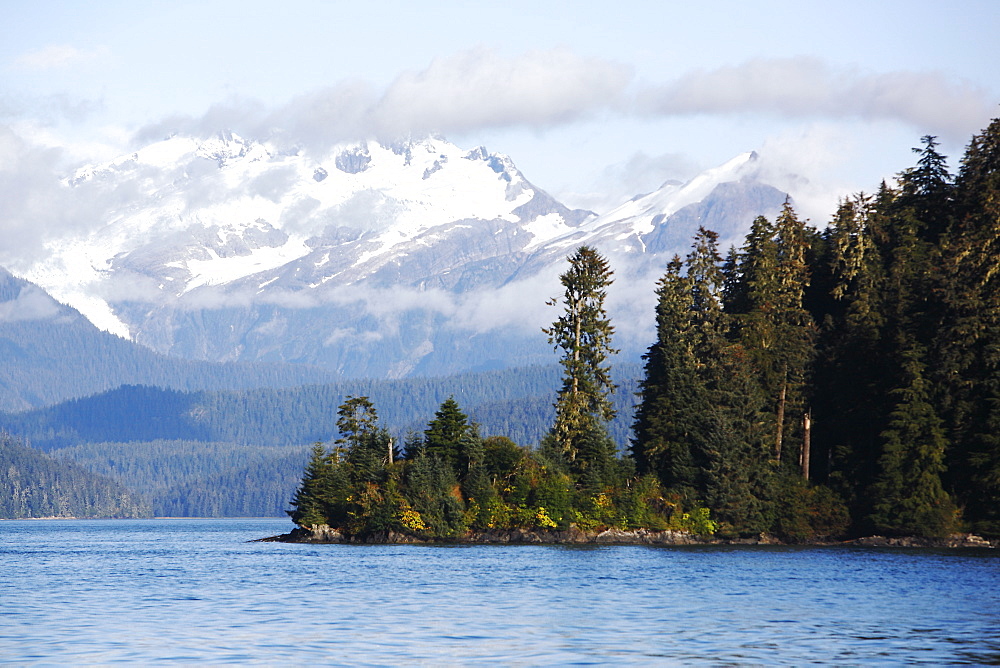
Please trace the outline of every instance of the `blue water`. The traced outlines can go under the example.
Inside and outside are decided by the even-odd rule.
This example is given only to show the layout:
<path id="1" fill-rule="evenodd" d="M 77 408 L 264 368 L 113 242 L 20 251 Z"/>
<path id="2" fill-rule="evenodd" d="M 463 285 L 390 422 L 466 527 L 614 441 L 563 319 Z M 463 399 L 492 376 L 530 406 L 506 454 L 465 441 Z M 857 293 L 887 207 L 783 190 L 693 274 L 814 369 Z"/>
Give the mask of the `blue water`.
<path id="1" fill-rule="evenodd" d="M 286 519 L 233 520 L 64 521 L 0 522 L 0 664 L 223 663 L 253 664 L 448 665 L 499 663 L 506 665 L 625 664 L 648 665 L 707 664 L 801 664 L 1000 663 L 1000 556 L 994 551 L 958 551 L 756 547 L 367 546 L 297 545 L 246 542 L 292 528 Z"/>

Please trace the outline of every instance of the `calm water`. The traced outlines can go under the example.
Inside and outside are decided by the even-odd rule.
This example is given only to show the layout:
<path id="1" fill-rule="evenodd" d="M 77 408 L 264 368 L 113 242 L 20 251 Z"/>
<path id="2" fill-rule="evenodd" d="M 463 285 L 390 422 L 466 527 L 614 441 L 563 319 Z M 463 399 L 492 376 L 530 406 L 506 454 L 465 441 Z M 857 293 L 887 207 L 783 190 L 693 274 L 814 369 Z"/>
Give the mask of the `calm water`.
<path id="1" fill-rule="evenodd" d="M 288 520 L 196 520 L 0 522 L 0 664 L 212 663 L 305 664 L 660 664 L 800 664 L 1000 663 L 1000 555 L 990 551 L 904 551 L 847 549 L 500 546 L 316 546 L 245 542 L 290 529 Z"/>

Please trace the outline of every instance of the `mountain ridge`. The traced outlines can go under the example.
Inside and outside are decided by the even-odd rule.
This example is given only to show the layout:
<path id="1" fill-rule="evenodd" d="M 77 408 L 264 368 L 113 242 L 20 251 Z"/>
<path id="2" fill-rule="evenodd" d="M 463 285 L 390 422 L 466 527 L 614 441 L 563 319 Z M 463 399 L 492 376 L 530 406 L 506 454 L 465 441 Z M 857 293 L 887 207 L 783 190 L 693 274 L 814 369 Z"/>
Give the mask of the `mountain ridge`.
<path id="1" fill-rule="evenodd" d="M 317 365 L 344 376 L 400 377 L 413 374 L 444 375 L 470 369 L 548 363 L 550 355 L 537 333 L 548 321 L 543 298 L 558 290 L 557 276 L 567 255 L 577 245 L 592 244 L 610 258 L 629 295 L 645 284 L 649 296 L 624 298 L 623 350 L 634 360 L 643 351 L 650 326 L 653 283 L 670 255 L 683 252 L 699 224 L 716 227 L 725 243 L 739 243 L 754 216 L 774 214 L 788 195 L 760 181 L 756 153 L 747 152 L 682 184 L 667 183 L 602 215 L 568 208 L 527 180 L 509 157 L 478 147 L 468 151 L 435 136 L 385 144 L 373 140 L 333 146 L 323 154 L 279 150 L 228 131 L 206 140 L 176 135 L 110 162 L 77 171 L 64 183 L 92 196 L 120 191 L 132 194 L 114 202 L 97 228 L 50 243 L 49 254 L 21 273 L 82 313 L 97 326 L 166 355 L 208 361 L 270 361 Z M 537 295 L 539 304 L 525 304 L 524 295 Z"/>

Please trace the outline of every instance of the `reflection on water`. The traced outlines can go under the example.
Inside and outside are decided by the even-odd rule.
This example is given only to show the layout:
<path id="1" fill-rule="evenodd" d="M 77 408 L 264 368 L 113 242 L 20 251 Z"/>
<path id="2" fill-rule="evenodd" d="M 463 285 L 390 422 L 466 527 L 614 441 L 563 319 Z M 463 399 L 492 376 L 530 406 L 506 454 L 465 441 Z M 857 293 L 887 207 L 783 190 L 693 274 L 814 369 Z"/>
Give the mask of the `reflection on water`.
<path id="1" fill-rule="evenodd" d="M 0 664 L 199 662 L 281 664 L 456 664 L 497 662 L 505 664 L 729 664 L 992 663 L 1000 663 L 1000 556 L 992 551 L 956 551 L 762 547 L 356 546 L 291 545 L 245 541 L 290 529 L 288 520 L 187 520 L 0 522 Z"/>

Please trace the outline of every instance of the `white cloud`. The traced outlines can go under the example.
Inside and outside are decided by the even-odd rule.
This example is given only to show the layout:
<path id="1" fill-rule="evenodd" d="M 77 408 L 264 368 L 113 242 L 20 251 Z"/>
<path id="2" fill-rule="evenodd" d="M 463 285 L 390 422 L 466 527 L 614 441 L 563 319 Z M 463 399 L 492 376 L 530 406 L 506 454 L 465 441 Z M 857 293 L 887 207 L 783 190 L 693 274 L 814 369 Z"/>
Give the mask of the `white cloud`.
<path id="1" fill-rule="evenodd" d="M 57 316 L 60 311 L 60 306 L 50 297 L 37 287 L 29 285 L 23 288 L 15 299 L 0 303 L 0 323 L 10 323 L 22 321 L 47 320 Z"/>
<path id="2" fill-rule="evenodd" d="M 491 50 L 477 49 L 434 61 L 425 70 L 402 74 L 391 84 L 373 110 L 379 132 L 393 136 L 408 132 L 430 132 L 459 133 L 477 129 L 514 126 L 541 127 L 565 123 L 607 108 L 619 100 L 632 76 L 628 68 L 602 60 L 583 58 L 566 49 L 530 52 L 516 58 L 505 58 Z"/>
<path id="3" fill-rule="evenodd" d="M 625 160 L 605 167 L 598 173 L 585 192 L 564 191 L 557 193 L 557 199 L 567 206 L 604 213 L 638 195 L 649 193 L 672 181 L 684 183 L 700 171 L 700 166 L 690 157 L 676 152 L 650 156 L 643 151 L 638 151 Z"/>
<path id="4" fill-rule="evenodd" d="M 446 136 L 486 129 L 516 127 L 538 129 L 562 124 L 610 110 L 621 104 L 632 75 L 629 68 L 603 60 L 582 57 L 566 49 L 534 51 L 512 58 L 487 49 L 477 49 L 434 60 L 424 70 L 403 72 L 382 90 L 364 81 L 351 80 L 297 97 L 270 112 L 254 101 L 236 100 L 214 106 L 200 118 L 175 116 L 143 129 L 137 136 L 142 141 L 157 139 L 179 129 L 208 135 L 224 128 L 234 128 L 256 137 L 323 150 L 336 143 L 377 137 L 391 139 L 409 135 L 442 134 Z"/>
<path id="5" fill-rule="evenodd" d="M 89 50 L 79 49 L 71 45 L 51 45 L 22 54 L 14 62 L 15 67 L 37 71 L 64 68 L 105 59 L 109 57 L 111 52 L 107 46 L 99 46 Z"/>
<path id="6" fill-rule="evenodd" d="M 979 128 L 989 117 L 994 105 L 987 92 L 966 82 L 952 79 L 941 73 L 900 71 L 879 73 L 866 73 L 853 68 L 836 69 L 811 56 L 776 59 L 755 59 L 736 66 L 694 71 L 670 83 L 645 89 L 637 98 L 639 112 L 655 115 L 726 114 L 760 113 L 802 118 L 859 118 L 869 120 L 896 120 L 916 126 L 927 132 L 963 136 Z"/>

